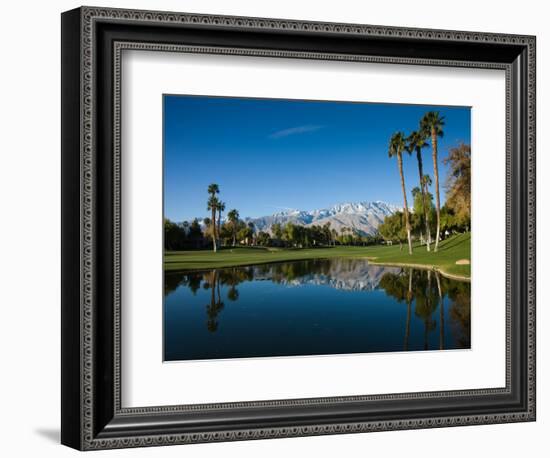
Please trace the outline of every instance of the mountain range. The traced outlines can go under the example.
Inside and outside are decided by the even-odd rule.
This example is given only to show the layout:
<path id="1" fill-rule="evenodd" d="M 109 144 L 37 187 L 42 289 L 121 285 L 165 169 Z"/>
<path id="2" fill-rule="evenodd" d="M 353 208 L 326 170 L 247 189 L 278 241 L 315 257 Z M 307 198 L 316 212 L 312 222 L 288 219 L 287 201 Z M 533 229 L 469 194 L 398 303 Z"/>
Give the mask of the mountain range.
<path id="1" fill-rule="evenodd" d="M 328 208 L 309 211 L 301 210 L 289 210 L 276 213 L 272 215 L 255 218 L 245 218 L 245 222 L 253 222 L 258 231 L 262 231 L 271 232 L 271 228 L 273 224 L 278 223 L 283 226 L 290 222 L 294 224 L 306 226 L 317 225 L 323 225 L 329 221 L 332 229 L 340 232 L 342 228 L 349 228 L 362 235 L 372 235 L 376 233 L 379 225 L 383 222 L 385 217 L 393 214 L 402 208 L 397 206 L 380 201 L 366 202 L 346 203 L 338 204 Z"/>

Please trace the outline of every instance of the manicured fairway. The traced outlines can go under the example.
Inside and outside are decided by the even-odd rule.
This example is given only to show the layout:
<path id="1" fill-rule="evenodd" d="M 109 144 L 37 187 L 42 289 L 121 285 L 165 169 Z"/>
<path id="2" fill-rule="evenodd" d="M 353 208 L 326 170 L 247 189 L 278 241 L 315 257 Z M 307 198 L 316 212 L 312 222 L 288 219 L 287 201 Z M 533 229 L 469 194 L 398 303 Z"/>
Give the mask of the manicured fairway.
<path id="1" fill-rule="evenodd" d="M 248 247 L 226 248 L 219 250 L 216 254 L 212 251 L 187 251 L 165 252 L 165 271 L 176 271 L 197 270 L 277 262 L 318 258 L 346 257 L 351 258 L 368 258 L 374 263 L 401 265 L 411 265 L 429 268 L 436 268 L 445 274 L 469 278 L 470 274 L 470 265 L 457 265 L 456 261 L 464 259 L 470 260 L 470 233 L 452 237 L 440 243 L 438 253 L 427 252 L 425 247 L 418 245 L 414 246 L 413 256 L 409 256 L 404 245 L 401 252 L 399 245 L 359 247 L 344 246 L 306 249 L 291 249 Z"/>
<path id="2" fill-rule="evenodd" d="M 470 277 L 470 264 L 464 265 L 457 265 L 455 261 L 464 260 L 470 260 L 470 241 L 471 237 L 470 232 L 452 237 L 440 243 L 439 248 L 437 253 L 432 252 L 427 252 L 425 247 L 418 246 L 414 247 L 413 255 L 409 256 L 404 245 L 403 251 L 399 251 L 399 247 L 389 247 L 373 248 L 378 251 L 374 254 L 367 254 L 367 256 L 374 256 L 373 263 L 401 265 L 401 264 L 426 266 L 436 268 L 444 274 L 457 277 Z"/>

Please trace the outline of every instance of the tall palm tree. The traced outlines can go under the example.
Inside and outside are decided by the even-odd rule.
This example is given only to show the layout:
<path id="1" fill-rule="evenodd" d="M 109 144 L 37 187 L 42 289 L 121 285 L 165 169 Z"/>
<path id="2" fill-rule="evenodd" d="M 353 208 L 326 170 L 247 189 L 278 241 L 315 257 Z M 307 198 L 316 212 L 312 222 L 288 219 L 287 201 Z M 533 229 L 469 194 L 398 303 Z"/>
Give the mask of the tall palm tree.
<path id="1" fill-rule="evenodd" d="M 208 193 L 210 196 L 207 205 L 207 210 L 211 211 L 211 228 L 213 244 L 213 249 L 215 253 L 217 251 L 217 247 L 216 240 L 217 242 L 216 223 L 216 213 L 218 208 L 219 202 L 216 196 L 219 192 L 219 186 L 215 183 L 213 183 L 208 186 Z"/>
<path id="2" fill-rule="evenodd" d="M 407 151 L 405 137 L 402 132 L 397 132 L 391 136 L 388 152 L 389 157 L 397 156 L 398 165 L 404 202 L 404 210 L 405 224 L 408 242 L 409 254 L 412 255 L 411 229 L 409 219 L 409 211 L 406 192 L 405 181 L 403 171 L 403 164 L 402 155 L 403 151 Z"/>
<path id="3" fill-rule="evenodd" d="M 424 115 L 421 121 L 421 128 L 427 136 L 431 137 L 432 155 L 435 181 L 436 201 L 436 216 L 437 220 L 435 245 L 434 248 L 434 252 L 437 252 L 440 238 L 440 199 L 439 184 L 438 161 L 438 138 L 443 137 L 443 126 L 445 125 L 444 118 L 439 112 L 431 111 Z"/>
<path id="4" fill-rule="evenodd" d="M 217 230 L 218 241 L 220 241 L 221 233 L 221 216 L 223 211 L 225 211 L 225 203 L 220 201 L 217 209 L 218 211 Z"/>
<path id="5" fill-rule="evenodd" d="M 231 225 L 233 239 L 233 243 L 232 244 L 234 248 L 236 245 L 236 233 L 237 225 L 239 218 L 239 212 L 235 209 L 233 209 L 228 212 L 227 216 L 229 221 Z"/>
<path id="6" fill-rule="evenodd" d="M 428 211 L 426 203 L 426 196 L 427 190 L 424 185 L 423 165 L 422 154 L 422 148 L 429 146 L 426 141 L 426 135 L 424 131 L 420 129 L 420 130 L 412 132 L 407 139 L 407 150 L 409 153 L 416 152 L 418 166 L 420 186 L 422 197 L 422 204 L 424 216 L 427 247 L 427 251 L 430 252 L 431 236 L 429 226 Z"/>
<path id="7" fill-rule="evenodd" d="M 212 238 L 213 244 L 213 251 L 216 252 L 217 250 L 217 242 L 216 219 L 216 215 L 219 204 L 219 199 L 214 196 L 210 196 L 207 202 L 207 210 L 211 211 L 212 216 L 210 220 L 210 234 Z"/>

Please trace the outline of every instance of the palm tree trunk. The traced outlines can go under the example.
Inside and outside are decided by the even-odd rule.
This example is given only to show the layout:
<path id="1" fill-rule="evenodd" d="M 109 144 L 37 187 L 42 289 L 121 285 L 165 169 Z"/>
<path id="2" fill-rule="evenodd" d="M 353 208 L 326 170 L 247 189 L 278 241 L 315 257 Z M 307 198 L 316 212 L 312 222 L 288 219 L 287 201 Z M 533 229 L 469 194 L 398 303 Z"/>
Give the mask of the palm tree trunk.
<path id="1" fill-rule="evenodd" d="M 431 251 L 431 243 L 432 243 L 430 227 L 429 222 L 429 217 L 428 208 L 425 200 L 428 193 L 428 190 L 427 183 L 424 183 L 423 196 L 423 201 L 425 217 L 425 222 L 427 237 L 427 252 Z"/>
<path id="2" fill-rule="evenodd" d="M 432 155 L 434 171 L 435 182 L 436 200 L 436 216 L 437 220 L 436 233 L 436 237 L 434 249 L 434 252 L 437 252 L 439 243 L 440 233 L 440 200 L 439 183 L 438 164 L 437 137 L 436 130 L 432 128 L 431 136 L 432 134 Z"/>
<path id="3" fill-rule="evenodd" d="M 398 164 L 401 181 L 401 185 L 403 194 L 404 202 L 404 208 L 405 222 L 408 242 L 409 254 L 412 255 L 411 226 L 410 228 L 409 217 L 408 206 L 406 192 L 404 176 L 403 171 L 403 167 L 402 156 L 400 152 L 397 156 L 398 156 Z"/>
<path id="4" fill-rule="evenodd" d="M 212 231 L 213 251 L 216 252 L 217 252 L 216 236 L 216 210 L 214 207 L 212 210 Z"/>
<path id="5" fill-rule="evenodd" d="M 423 172 L 423 167 L 421 151 L 420 149 L 417 149 L 417 157 L 419 174 L 420 182 L 420 187 L 422 195 L 422 202 L 425 224 L 425 231 L 427 247 L 427 251 L 430 252 L 431 237 L 429 228 L 428 213 L 426 203 L 426 190 L 424 185 Z"/>
<path id="6" fill-rule="evenodd" d="M 221 246 L 220 240 L 221 228 L 221 209 L 218 209 L 218 213 L 217 230 L 217 239 Z"/>

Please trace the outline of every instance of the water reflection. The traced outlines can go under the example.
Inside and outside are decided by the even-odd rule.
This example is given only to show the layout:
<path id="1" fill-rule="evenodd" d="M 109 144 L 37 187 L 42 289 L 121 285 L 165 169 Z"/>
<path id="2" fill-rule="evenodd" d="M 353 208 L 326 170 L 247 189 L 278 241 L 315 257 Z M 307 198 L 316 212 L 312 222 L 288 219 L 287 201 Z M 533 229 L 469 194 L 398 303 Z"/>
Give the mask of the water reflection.
<path id="1" fill-rule="evenodd" d="M 165 315 L 166 359 L 206 359 L 214 357 L 234 357 L 384 351 L 449 349 L 470 347 L 470 284 L 448 279 L 433 271 L 374 266 L 357 259 L 317 259 L 310 260 L 218 269 L 207 271 L 170 274 L 165 275 L 166 311 Z M 203 310 L 202 328 L 212 337 L 208 338 L 199 328 L 197 306 Z M 261 324 L 264 335 L 249 326 Z M 264 340 L 269 336 L 274 341 L 268 345 Z M 333 347 L 322 339 L 332 339 Z M 402 327 L 400 332 L 395 325 L 400 322 Z M 194 347 L 201 342 L 205 348 Z"/>
<path id="2" fill-rule="evenodd" d="M 398 302 L 405 302 L 407 306 L 407 321 L 405 333 L 404 350 L 408 350 L 408 343 L 411 314 L 411 309 L 414 303 L 414 315 L 422 320 L 424 328 L 424 339 L 423 350 L 429 350 L 429 334 L 439 327 L 439 349 L 445 349 L 445 298 L 449 299 L 451 303 L 449 313 L 451 320 L 452 330 L 459 343 L 458 348 L 470 348 L 470 283 L 454 281 L 442 276 L 438 272 L 422 270 L 405 269 L 397 274 L 393 273 L 385 273 L 381 279 L 379 286 L 383 289 Z"/>

